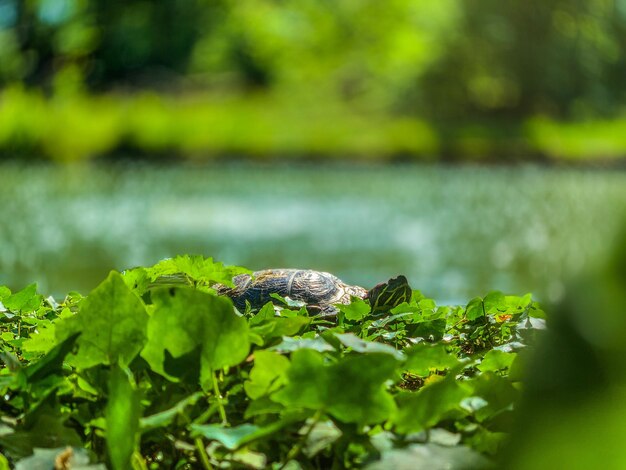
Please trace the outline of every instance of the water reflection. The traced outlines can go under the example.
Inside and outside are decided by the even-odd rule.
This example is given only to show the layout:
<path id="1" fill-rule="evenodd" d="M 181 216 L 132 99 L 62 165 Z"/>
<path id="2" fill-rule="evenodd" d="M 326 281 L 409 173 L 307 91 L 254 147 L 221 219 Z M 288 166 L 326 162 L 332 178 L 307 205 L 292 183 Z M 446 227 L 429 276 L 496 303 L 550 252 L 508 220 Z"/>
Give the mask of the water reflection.
<path id="1" fill-rule="evenodd" d="M 181 253 L 200 253 L 226 262 L 258 269 L 268 267 L 307 267 L 331 271 L 350 282 L 369 286 L 398 273 L 405 273 L 415 287 L 443 301 L 461 301 L 495 288 L 514 293 L 534 292 L 541 298 L 555 300 L 563 293 L 563 279 L 604 255 L 613 235 L 626 197 L 626 173 L 535 168 L 489 168 L 432 166 L 333 168 L 223 165 L 212 167 L 1 167 L 0 282 L 15 287 L 37 280 L 42 291 L 60 294 L 72 289 L 87 292 L 112 269 L 153 263 L 159 259 Z"/>

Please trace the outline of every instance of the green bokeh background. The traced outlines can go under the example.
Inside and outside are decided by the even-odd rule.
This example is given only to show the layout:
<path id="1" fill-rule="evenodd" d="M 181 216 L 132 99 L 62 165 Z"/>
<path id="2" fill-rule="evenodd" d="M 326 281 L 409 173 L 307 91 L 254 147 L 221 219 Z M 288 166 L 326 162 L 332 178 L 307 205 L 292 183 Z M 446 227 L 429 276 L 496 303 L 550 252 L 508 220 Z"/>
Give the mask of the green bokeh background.
<path id="1" fill-rule="evenodd" d="M 527 159 L 610 160 L 622 158 L 626 150 L 625 77 L 626 3 L 622 0 L 423 0 L 357 1 L 273 0 L 128 0 L 0 0 L 0 148 L 4 156 L 72 160 L 114 155 L 125 149 L 146 157 L 208 159 L 216 156 L 261 158 L 310 157 L 365 159 L 433 159 L 512 160 Z"/>

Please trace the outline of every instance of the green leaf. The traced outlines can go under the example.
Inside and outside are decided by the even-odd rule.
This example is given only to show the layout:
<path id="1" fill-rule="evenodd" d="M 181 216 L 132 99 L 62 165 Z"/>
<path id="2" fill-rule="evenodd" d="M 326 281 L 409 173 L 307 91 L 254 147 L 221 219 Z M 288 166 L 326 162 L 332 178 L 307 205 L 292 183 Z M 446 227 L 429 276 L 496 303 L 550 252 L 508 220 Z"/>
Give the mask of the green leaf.
<path id="1" fill-rule="evenodd" d="M 61 407 L 51 394 L 48 399 L 34 407 L 30 408 L 23 419 L 23 424 L 12 433 L 0 434 L 0 446 L 5 454 L 14 459 L 22 458 L 32 454 L 34 448 L 53 448 L 70 446 L 75 447 L 82 447 L 81 437 L 73 428 L 64 426 L 70 415 L 61 411 Z"/>
<path id="2" fill-rule="evenodd" d="M 142 432 L 170 425 L 175 419 L 179 415 L 183 413 L 187 407 L 194 405 L 199 399 L 206 395 L 202 392 L 196 392 L 177 403 L 172 407 L 161 412 L 145 417 L 141 418 L 140 425 Z"/>
<path id="3" fill-rule="evenodd" d="M 35 283 L 29 285 L 20 291 L 9 296 L 3 299 L 4 306 L 8 309 L 15 312 L 29 312 L 34 311 L 40 308 L 42 303 L 42 296 L 37 294 L 37 284 Z"/>
<path id="4" fill-rule="evenodd" d="M 505 352 L 498 350 L 490 350 L 484 357 L 480 364 L 476 367 L 482 372 L 491 371 L 495 371 L 506 368 L 509 368 L 517 355 L 516 353 L 511 353 Z"/>
<path id="5" fill-rule="evenodd" d="M 55 330 L 56 328 L 55 324 L 51 322 L 47 324 L 42 321 L 37 327 L 37 332 L 33 334 L 22 343 L 22 351 L 26 353 L 46 353 L 52 349 L 57 343 L 55 336 Z"/>
<path id="6" fill-rule="evenodd" d="M 423 377 L 430 375 L 431 370 L 438 370 L 442 371 L 446 369 L 451 368 L 459 364 L 458 360 L 455 355 L 450 354 L 446 351 L 446 347 L 442 344 L 420 343 L 404 351 L 408 357 L 404 367 L 407 371 Z"/>
<path id="7" fill-rule="evenodd" d="M 324 356 L 316 351 L 307 349 L 298 349 L 291 356 L 291 363 L 287 374 L 289 382 L 285 388 L 273 395 L 273 399 L 288 406 L 315 409 L 323 408 L 327 399 L 327 389 L 329 382 L 329 373 L 328 368 L 324 366 Z"/>
<path id="8" fill-rule="evenodd" d="M 469 383 L 473 388 L 473 395 L 483 398 L 489 404 L 482 407 L 475 412 L 476 419 L 481 422 L 494 417 L 505 410 L 509 410 L 515 401 L 519 398 L 520 392 L 513 386 L 509 380 L 498 375 L 493 372 L 484 372 Z"/>
<path id="9" fill-rule="evenodd" d="M 67 338 L 56 346 L 43 357 L 37 361 L 22 369 L 23 373 L 29 382 L 40 380 L 52 374 L 57 374 L 61 372 L 63 361 L 73 348 L 80 334 L 81 333 L 76 333 Z"/>
<path id="10" fill-rule="evenodd" d="M 138 441 L 139 421 L 141 414 L 139 396 L 135 388 L 130 372 L 117 365 L 113 365 L 110 372 L 107 407 L 105 411 L 106 423 L 106 443 L 110 460 L 114 470 L 126 470 L 131 468 L 131 457 L 136 447 Z"/>
<path id="11" fill-rule="evenodd" d="M 258 426 L 250 424 L 244 424 L 230 428 L 223 427 L 222 425 L 213 424 L 209 425 L 192 425 L 191 428 L 193 432 L 211 440 L 215 440 L 219 442 L 229 449 L 234 450 L 252 439 L 258 432 L 261 428 Z"/>
<path id="12" fill-rule="evenodd" d="M 146 339 L 146 327 L 148 316 L 141 300 L 127 287 L 119 273 L 111 272 L 105 281 L 80 303 L 79 313 L 56 324 L 56 337 L 59 342 L 77 333 L 82 333 L 77 342 L 79 347 L 75 356 L 69 356 L 68 360 L 78 368 L 85 369 L 98 364 L 114 364 L 118 362 L 128 365 L 141 349 Z"/>
<path id="13" fill-rule="evenodd" d="M 7 286 L 1 285 L 0 286 L 0 300 L 4 300 L 7 297 L 11 295 L 11 291 Z"/>
<path id="14" fill-rule="evenodd" d="M 398 394 L 397 399 L 398 410 L 393 419 L 397 432 L 402 433 L 418 432 L 436 425 L 449 412 L 460 407 L 460 402 L 468 395 L 467 391 L 458 384 L 453 376 L 449 376 L 444 379 L 425 386 L 417 392 Z"/>
<path id="15" fill-rule="evenodd" d="M 250 326 L 258 325 L 264 322 L 272 319 L 276 316 L 273 302 L 267 302 L 259 311 L 257 314 L 250 318 L 249 322 Z"/>
<path id="16" fill-rule="evenodd" d="M 484 316 L 485 314 L 483 299 L 479 297 L 475 297 L 469 302 L 466 307 L 466 316 L 468 320 L 473 321 L 480 317 Z"/>
<path id="17" fill-rule="evenodd" d="M 149 268 L 145 268 L 152 281 L 161 276 L 183 273 L 193 280 L 207 283 L 211 285 L 217 283 L 233 286 L 232 279 L 235 275 L 251 272 L 247 269 L 231 266 L 225 266 L 221 263 L 214 262 L 212 258 L 205 258 L 201 256 L 196 256 L 184 255 L 169 259 L 164 260 Z"/>
<path id="18" fill-rule="evenodd" d="M 203 425 L 192 424 L 190 427 L 192 431 L 192 435 L 200 435 L 208 439 L 216 440 L 229 449 L 233 450 L 251 442 L 271 435 L 294 423 L 303 419 L 302 415 L 296 414 L 287 415 L 282 419 L 274 422 L 262 427 L 246 423 L 232 428 L 227 428 L 222 425 L 215 424 Z"/>
<path id="19" fill-rule="evenodd" d="M 446 320 L 442 318 L 428 321 L 420 321 L 411 325 L 407 325 L 407 331 L 411 337 L 422 338 L 438 341 L 443 337 L 446 326 Z"/>
<path id="20" fill-rule="evenodd" d="M 354 298 L 351 303 L 346 305 L 342 304 L 337 304 L 338 309 L 343 313 L 345 319 L 353 321 L 358 321 L 362 319 L 370 313 L 371 309 L 369 303 L 359 298 Z"/>
<path id="21" fill-rule="evenodd" d="M 506 312 L 508 307 L 506 299 L 503 293 L 498 291 L 494 291 L 487 294 L 484 298 L 484 303 L 485 313 L 493 315 L 499 313 Z"/>
<path id="22" fill-rule="evenodd" d="M 270 350 L 280 352 L 292 352 L 301 349 L 312 349 L 320 352 L 333 351 L 336 349 L 321 337 L 311 338 L 299 338 L 283 337 L 282 342 L 270 348 Z"/>
<path id="23" fill-rule="evenodd" d="M 122 276 L 124 281 L 129 288 L 139 295 L 143 295 L 149 287 L 151 279 L 146 268 L 140 267 L 125 271 L 122 274 Z"/>
<path id="24" fill-rule="evenodd" d="M 311 318 L 303 316 L 295 316 L 291 317 L 274 317 L 266 320 L 262 323 L 252 327 L 252 331 L 260 335 L 264 340 L 266 344 L 273 339 L 285 336 L 292 336 L 297 334 L 310 324 Z"/>
<path id="25" fill-rule="evenodd" d="M 175 381 L 175 378 L 166 372 L 164 366 L 166 351 L 175 359 L 199 349 L 200 353 L 200 379 L 203 384 L 210 383 L 213 371 L 226 367 L 237 365 L 247 357 L 250 346 L 247 323 L 245 319 L 236 315 L 231 302 L 225 298 L 187 288 L 156 289 L 152 295 L 154 310 L 150 318 L 147 331 L 148 341 L 141 354 L 154 371 Z"/>
<path id="26" fill-rule="evenodd" d="M 244 382 L 244 388 L 249 398 L 255 399 L 273 392 L 279 389 L 285 382 L 286 372 L 289 367 L 289 360 L 285 357 L 274 352 L 261 350 L 254 353 L 254 366 L 250 373 L 250 379 Z"/>
<path id="27" fill-rule="evenodd" d="M 326 364 L 323 355 L 310 349 L 300 349 L 293 353 L 290 367 L 287 373 L 289 382 L 284 388 L 272 395 L 273 399 L 289 407 L 319 410 L 324 410 L 341 421 L 365 424 L 381 422 L 388 418 L 395 408 L 392 397 L 385 389 L 384 383 L 395 375 L 398 362 L 392 355 L 378 353 L 353 355 L 342 358 L 334 364 Z"/>
<path id="28" fill-rule="evenodd" d="M 321 422 L 317 422 L 310 431 L 307 436 L 303 450 L 303 453 L 310 459 L 320 452 L 328 448 L 342 436 L 341 430 L 336 426 L 332 420 L 329 420 Z M 300 430 L 300 434 L 303 434 L 304 428 Z"/>
<path id="29" fill-rule="evenodd" d="M 356 352 L 365 353 L 380 353 L 389 354 L 398 360 L 403 360 L 404 356 L 402 352 L 387 344 L 369 341 L 366 341 L 358 337 L 351 333 L 347 333 L 343 334 L 335 334 L 335 335 L 343 345 L 351 349 Z"/>

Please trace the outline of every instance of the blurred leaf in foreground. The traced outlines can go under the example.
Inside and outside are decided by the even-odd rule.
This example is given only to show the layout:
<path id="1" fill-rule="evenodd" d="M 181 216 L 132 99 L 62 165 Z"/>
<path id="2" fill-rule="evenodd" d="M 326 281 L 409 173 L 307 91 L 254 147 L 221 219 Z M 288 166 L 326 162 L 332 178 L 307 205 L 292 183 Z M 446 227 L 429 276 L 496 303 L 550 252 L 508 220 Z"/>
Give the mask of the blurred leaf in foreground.
<path id="1" fill-rule="evenodd" d="M 111 373 L 109 381 L 108 400 L 105 414 L 106 418 L 106 442 L 111 463 L 114 470 L 125 470 L 131 468 L 131 458 L 137 444 L 140 417 L 141 413 L 138 393 L 135 388 L 130 372 L 115 364 L 111 369 Z"/>
<path id="2" fill-rule="evenodd" d="M 548 319 L 547 326 L 527 368 L 526 385 L 518 421 L 510 446 L 500 455 L 508 468 L 527 470 L 562 468 L 597 468 L 621 470 L 626 467 L 626 453 L 623 448 L 626 437 L 626 406 L 624 400 L 626 388 L 626 317 L 624 309 L 626 302 L 626 237 L 621 237 L 608 265 L 572 283 L 564 300 Z"/>

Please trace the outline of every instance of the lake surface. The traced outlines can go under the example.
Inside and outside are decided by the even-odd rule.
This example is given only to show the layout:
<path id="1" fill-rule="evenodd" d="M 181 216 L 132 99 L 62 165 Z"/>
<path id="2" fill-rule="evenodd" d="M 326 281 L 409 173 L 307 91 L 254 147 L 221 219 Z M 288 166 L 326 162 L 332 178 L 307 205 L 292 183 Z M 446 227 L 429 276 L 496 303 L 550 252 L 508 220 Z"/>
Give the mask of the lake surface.
<path id="1" fill-rule="evenodd" d="M 400 272 L 406 274 L 413 287 L 443 302 L 462 302 L 493 289 L 522 294 L 531 291 L 541 300 L 556 300 L 562 295 L 565 280 L 606 256 L 620 222 L 626 200 L 626 173 L 621 171 L 583 170 L 535 167 L 357 166 L 279 166 L 216 164 L 212 166 L 155 167 L 151 166 L 0 166 L 0 283 L 16 289 L 36 280 L 41 292 L 61 295 L 72 289 L 87 293 L 113 269 L 121 270 L 183 253 L 203 254 L 224 262 L 259 269 L 267 267 L 306 267 L 332 272 L 349 282 L 369 287 Z"/>

